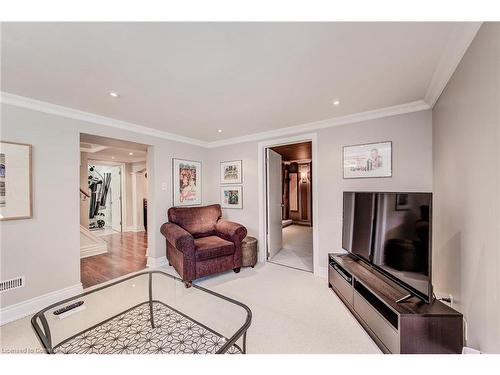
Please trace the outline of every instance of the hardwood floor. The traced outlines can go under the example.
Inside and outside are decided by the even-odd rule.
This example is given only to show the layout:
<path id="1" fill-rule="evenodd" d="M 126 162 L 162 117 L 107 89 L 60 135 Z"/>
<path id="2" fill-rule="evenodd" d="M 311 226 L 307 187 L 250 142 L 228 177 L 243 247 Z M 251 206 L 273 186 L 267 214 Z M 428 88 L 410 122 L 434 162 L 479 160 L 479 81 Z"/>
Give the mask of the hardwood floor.
<path id="1" fill-rule="evenodd" d="M 141 270 L 146 268 L 146 260 L 147 236 L 146 232 L 126 232 L 106 235 L 99 237 L 108 243 L 108 253 L 81 259 L 81 282 L 85 288 L 125 275 L 129 273 Z"/>

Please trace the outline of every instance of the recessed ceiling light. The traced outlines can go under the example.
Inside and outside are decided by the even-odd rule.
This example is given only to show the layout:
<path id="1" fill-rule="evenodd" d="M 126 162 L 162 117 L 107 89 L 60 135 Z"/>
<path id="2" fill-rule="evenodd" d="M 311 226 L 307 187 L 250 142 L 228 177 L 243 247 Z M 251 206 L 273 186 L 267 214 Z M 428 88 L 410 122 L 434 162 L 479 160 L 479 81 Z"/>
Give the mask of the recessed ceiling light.
<path id="1" fill-rule="evenodd" d="M 128 153 L 130 154 L 128 155 L 133 156 L 133 153 L 131 152 Z"/>
<path id="2" fill-rule="evenodd" d="M 218 133 L 222 133 L 222 129 L 218 129 Z"/>
<path id="3" fill-rule="evenodd" d="M 115 157 L 113 156 L 111 156 L 111 159 L 115 159 Z"/>
<path id="4" fill-rule="evenodd" d="M 340 101 L 338 100 L 334 100 L 333 103 L 334 106 L 338 106 L 340 103 Z"/>
<path id="5" fill-rule="evenodd" d="M 113 91 L 111 91 L 110 90 L 109 95 L 114 98 L 118 98 L 120 96 L 117 92 Z"/>

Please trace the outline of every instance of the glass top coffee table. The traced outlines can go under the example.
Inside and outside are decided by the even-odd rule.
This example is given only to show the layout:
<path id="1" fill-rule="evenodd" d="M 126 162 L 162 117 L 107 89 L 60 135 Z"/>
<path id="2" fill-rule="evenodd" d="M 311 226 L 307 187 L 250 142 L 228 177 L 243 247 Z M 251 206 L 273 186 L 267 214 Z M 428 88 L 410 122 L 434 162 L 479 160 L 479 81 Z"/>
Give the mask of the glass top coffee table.
<path id="1" fill-rule="evenodd" d="M 128 353 L 149 354 L 147 353 L 193 354 L 246 353 L 246 334 L 251 322 L 252 311 L 242 303 L 194 284 L 186 289 L 181 279 L 160 271 L 145 271 L 54 304 L 35 314 L 31 321 L 34 331 L 47 353 L 60 353 L 83 354 L 87 353 L 106 354 Z"/>

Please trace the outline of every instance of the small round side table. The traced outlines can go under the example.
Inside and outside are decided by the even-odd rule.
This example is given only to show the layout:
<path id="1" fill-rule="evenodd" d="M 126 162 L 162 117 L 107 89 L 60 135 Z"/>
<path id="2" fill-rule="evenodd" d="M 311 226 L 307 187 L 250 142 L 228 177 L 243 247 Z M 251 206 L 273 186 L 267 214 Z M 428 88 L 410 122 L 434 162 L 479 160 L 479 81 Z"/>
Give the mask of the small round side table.
<path id="1" fill-rule="evenodd" d="M 242 241 L 242 266 L 250 266 L 253 268 L 257 262 L 257 239 L 250 236 L 246 236 Z"/>

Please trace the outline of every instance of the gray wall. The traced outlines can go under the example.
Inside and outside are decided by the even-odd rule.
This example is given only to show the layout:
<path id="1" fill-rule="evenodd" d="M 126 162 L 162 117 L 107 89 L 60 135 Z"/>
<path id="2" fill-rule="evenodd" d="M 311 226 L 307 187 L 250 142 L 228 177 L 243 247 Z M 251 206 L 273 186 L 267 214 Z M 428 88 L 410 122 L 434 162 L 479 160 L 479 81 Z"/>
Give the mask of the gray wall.
<path id="1" fill-rule="evenodd" d="M 324 129 L 318 131 L 318 194 L 319 208 L 317 225 L 319 229 L 319 266 L 327 268 L 327 253 L 341 249 L 342 192 L 349 190 L 406 191 L 432 191 L 432 124 L 430 111 L 419 112 Z M 258 237 L 259 226 L 258 217 L 258 142 L 248 142 L 211 149 L 208 156 L 206 170 L 211 172 L 206 181 L 208 185 L 207 203 L 216 203 L 220 202 L 219 163 L 226 160 L 243 160 L 243 209 L 224 209 L 224 217 L 242 223 L 248 228 L 250 235 Z M 343 179 L 342 160 L 342 146 L 388 140 L 393 140 L 393 177 L 372 179 Z"/>
<path id="2" fill-rule="evenodd" d="M 149 186 L 148 193 L 150 201 L 148 216 L 149 236 L 149 252 L 152 257 L 158 258 L 165 255 L 165 246 L 164 239 L 159 232 L 159 228 L 166 219 L 166 211 L 172 205 L 171 176 L 172 157 L 204 161 L 207 149 L 121 130 L 113 128 L 12 106 L 1 103 L 2 140 L 33 144 L 33 218 L 26 220 L 5 221 L 1 223 L 1 237 L 0 272 L 2 280 L 22 275 L 26 275 L 26 286 L 2 294 L 1 308 L 50 292 L 73 286 L 80 283 L 80 246 L 79 241 L 80 205 L 79 201 L 80 171 L 79 132 L 87 133 L 152 145 L 151 151 L 148 155 Z M 166 191 L 160 190 L 163 182 L 168 186 Z M 208 195 L 203 190 L 203 196 Z"/>
<path id="3" fill-rule="evenodd" d="M 455 307 L 464 314 L 468 325 L 468 345 L 486 352 L 500 352 L 500 244 L 499 240 L 500 224 L 499 218 L 500 206 L 500 125 L 499 118 L 500 98 L 499 94 L 500 76 L 500 24 L 485 23 L 481 28 L 438 101 L 433 112 L 434 197 L 433 274 L 434 284 L 436 292 L 451 293 L 455 300 Z"/>
<path id="4" fill-rule="evenodd" d="M 212 149 L 208 149 L 151 137 L 121 130 L 2 104 L 2 139 L 33 144 L 33 169 L 34 219 L 3 222 L 1 228 L 2 235 L 1 268 L 2 280 L 21 275 L 26 275 L 26 287 L 4 293 L 1 303 L 2 307 L 80 283 L 79 260 L 79 239 L 80 205 L 79 201 L 80 169 L 79 136 L 80 132 L 127 140 L 152 145 L 148 161 L 149 179 L 149 251 L 151 256 L 157 258 L 164 256 L 164 239 L 159 233 L 159 227 L 165 221 L 166 211 L 172 204 L 171 157 L 201 160 L 203 164 L 203 203 L 218 203 L 220 199 L 219 162 L 225 160 L 243 159 L 244 187 L 243 210 L 224 210 L 224 216 L 247 225 L 250 234 L 258 237 L 258 198 L 257 141 Z M 318 178 L 320 266 L 326 267 L 326 253 L 341 248 L 342 190 L 432 190 L 431 143 L 431 117 L 429 111 L 425 111 L 326 129 L 318 132 L 318 149 L 320 168 Z M 394 160 L 394 175 L 391 179 L 342 180 L 342 145 L 388 140 L 393 140 Z M 160 189 L 164 181 L 167 187 L 166 192 Z"/>
<path id="5" fill-rule="evenodd" d="M 165 220 L 167 208 L 172 205 L 171 176 L 172 157 L 203 161 L 203 204 L 220 202 L 219 163 L 224 160 L 243 159 L 243 210 L 224 210 L 224 216 L 247 225 L 250 234 L 258 237 L 258 171 L 257 164 L 258 142 L 252 142 L 211 149 L 175 142 L 85 122 L 2 104 L 2 139 L 33 144 L 33 158 L 34 219 L 5 222 L 1 225 L 2 236 L 1 267 L 2 280 L 21 275 L 26 275 L 26 287 L 2 294 L 2 307 L 80 283 L 79 262 L 79 173 L 80 167 L 79 132 L 93 134 L 153 145 L 148 155 L 149 185 L 149 253 L 155 259 L 165 255 L 164 239 L 159 233 L 159 227 Z M 318 179 L 319 221 L 319 259 L 321 267 L 327 267 L 327 253 L 341 248 L 342 190 L 393 190 L 430 191 L 432 187 L 432 131 L 430 110 L 319 130 L 318 133 L 318 150 L 319 164 Z M 342 179 L 342 145 L 393 140 L 393 178 L 346 180 Z M 166 191 L 160 190 L 163 182 L 168 186 Z"/>

